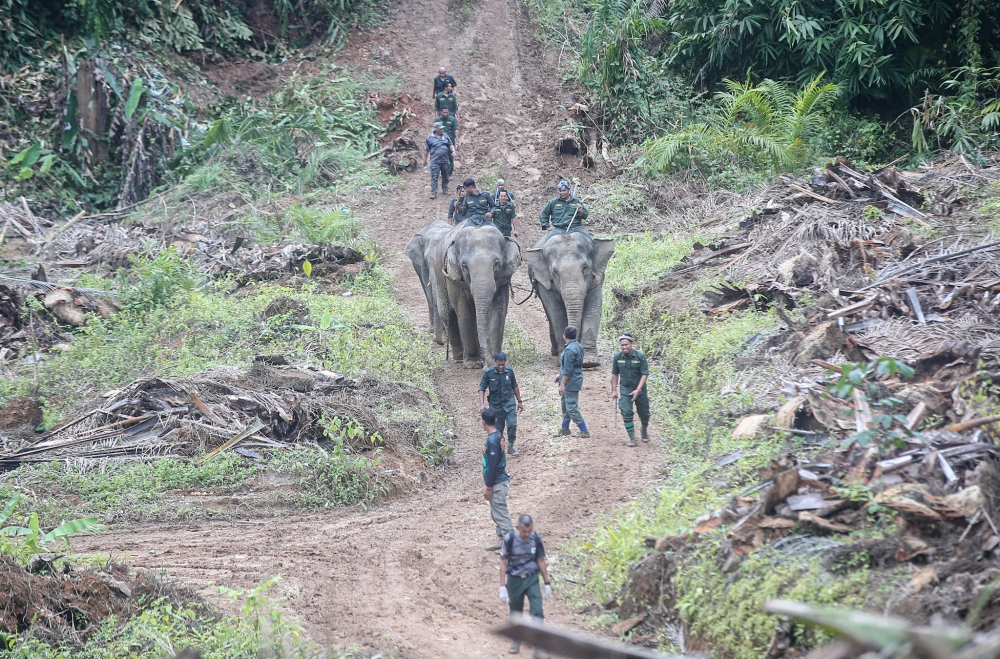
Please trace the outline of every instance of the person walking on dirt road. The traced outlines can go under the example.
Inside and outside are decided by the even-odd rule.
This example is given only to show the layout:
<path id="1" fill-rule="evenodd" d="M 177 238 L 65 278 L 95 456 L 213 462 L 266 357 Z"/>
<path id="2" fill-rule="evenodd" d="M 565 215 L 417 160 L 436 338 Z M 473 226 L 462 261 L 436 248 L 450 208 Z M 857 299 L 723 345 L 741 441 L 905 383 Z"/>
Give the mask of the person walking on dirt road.
<path id="1" fill-rule="evenodd" d="M 533 530 L 533 520 L 530 515 L 524 514 L 518 517 L 516 529 L 509 532 L 503 537 L 500 550 L 500 600 L 509 604 L 510 615 L 523 614 L 525 596 L 528 600 L 530 615 L 539 620 L 544 620 L 542 597 L 551 598 L 552 592 L 547 567 L 546 555 L 540 535 Z M 520 650 L 520 640 L 511 642 L 509 652 L 516 655 Z M 535 659 L 542 659 L 548 655 L 537 648 L 534 653 Z M 539 582 L 539 574 L 544 584 L 544 592 Z"/>
<path id="2" fill-rule="evenodd" d="M 502 433 L 498 432 L 496 427 L 497 419 L 496 414 L 490 407 L 481 411 L 482 428 L 488 433 L 484 446 L 482 457 L 482 469 L 485 486 L 484 499 L 490 503 L 491 516 L 495 524 L 498 538 L 502 538 L 513 527 L 507 504 L 507 498 L 509 491 L 509 476 L 506 472 L 506 458 Z M 497 550 L 500 546 L 494 546 L 489 550 Z"/>
<path id="3" fill-rule="evenodd" d="M 432 132 L 426 139 L 425 144 L 424 166 L 426 172 L 430 162 L 431 188 L 430 198 L 434 199 L 437 195 L 439 175 L 442 182 L 442 191 L 447 190 L 450 174 L 449 156 L 454 153 L 454 147 L 450 138 L 444 134 L 444 127 L 440 124 L 434 124 Z"/>
<path id="4" fill-rule="evenodd" d="M 517 413 L 524 410 L 516 377 L 513 369 L 506 366 L 507 354 L 501 351 L 493 355 L 494 365 L 484 371 L 479 387 L 480 412 L 491 408 L 496 417 L 496 429 L 502 435 L 506 426 L 507 430 L 507 455 L 512 456 L 520 455 L 514 448 L 517 426 Z"/>
<path id="5" fill-rule="evenodd" d="M 553 229 L 548 236 L 557 233 L 564 233 L 568 230 L 587 232 L 582 225 L 583 221 L 587 218 L 588 212 L 578 198 L 570 194 L 570 187 L 568 181 L 561 181 L 558 185 L 558 196 L 549 201 L 540 213 L 540 223 L 543 230 Z M 559 229 L 563 231 L 554 231 Z"/>
<path id="6" fill-rule="evenodd" d="M 499 200 L 492 210 L 493 215 L 492 218 L 493 223 L 501 232 L 505 237 L 518 236 L 516 208 L 514 204 L 508 199 L 507 192 L 502 190 L 499 195 Z"/>
<path id="7" fill-rule="evenodd" d="M 450 110 L 447 106 L 440 110 L 439 116 L 435 119 L 435 123 L 440 123 L 444 128 L 445 134 L 450 137 L 455 148 L 454 152 L 449 154 L 449 160 L 452 173 L 454 170 L 454 154 L 458 148 L 458 134 L 459 126 L 456 118 L 450 114 Z"/>
<path id="8" fill-rule="evenodd" d="M 480 215 L 484 216 L 488 219 L 492 219 L 492 214 L 491 212 L 493 205 L 491 196 L 487 193 L 479 190 L 474 179 L 466 178 L 463 183 L 466 193 L 465 197 L 460 203 L 460 214 L 464 217 L 469 217 L 475 215 Z"/>
<path id="9" fill-rule="evenodd" d="M 433 97 L 444 90 L 446 84 L 450 84 L 453 88 L 457 88 L 457 83 L 454 77 L 447 73 L 446 67 L 442 66 L 439 69 L 438 74 L 433 81 Z"/>
<path id="10" fill-rule="evenodd" d="M 612 362 L 611 389 L 612 397 L 620 408 L 625 429 L 628 435 L 630 448 L 637 446 L 634 428 L 634 417 L 633 406 L 641 421 L 641 438 L 643 442 L 649 442 L 648 425 L 650 417 L 649 402 L 646 387 L 649 371 L 647 359 L 643 353 L 634 349 L 634 338 L 630 333 L 624 333 L 619 337 L 620 351 L 614 355 Z"/>
<path id="11" fill-rule="evenodd" d="M 459 205 L 465 196 L 465 188 L 461 185 L 456 186 L 456 196 L 450 201 L 447 218 L 449 223 L 453 225 L 457 222 L 459 217 L 461 217 Z"/>
<path id="12" fill-rule="evenodd" d="M 563 336 L 566 341 L 564 349 L 560 357 L 561 369 L 556 381 L 561 399 L 562 423 L 559 435 L 570 435 L 570 424 L 571 420 L 579 425 L 579 431 L 573 436 L 578 437 L 589 438 L 590 434 L 584 419 L 579 409 L 579 394 L 583 384 L 583 378 L 582 367 L 584 359 L 584 349 L 577 339 L 578 329 L 574 326 L 570 325 L 565 328 Z"/>
<path id="13" fill-rule="evenodd" d="M 499 204 L 499 194 L 502 192 L 506 192 L 510 202 L 515 202 L 515 197 L 511 191 L 507 190 L 505 180 L 503 179 L 498 179 L 496 183 L 496 188 L 492 196 L 493 196 L 494 204 Z"/>
<path id="14" fill-rule="evenodd" d="M 457 119 L 458 109 L 457 98 L 453 92 L 451 83 L 446 83 L 442 92 L 435 95 L 435 111 L 440 112 L 445 107 L 449 108 L 451 114 Z"/>

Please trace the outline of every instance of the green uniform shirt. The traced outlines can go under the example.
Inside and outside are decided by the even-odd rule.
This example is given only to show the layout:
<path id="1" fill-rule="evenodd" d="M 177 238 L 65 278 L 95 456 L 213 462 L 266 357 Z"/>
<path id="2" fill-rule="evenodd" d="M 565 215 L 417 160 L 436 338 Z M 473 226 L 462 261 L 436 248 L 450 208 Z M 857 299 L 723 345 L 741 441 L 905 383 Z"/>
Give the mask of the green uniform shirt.
<path id="1" fill-rule="evenodd" d="M 496 206 L 492 209 L 493 215 L 492 222 L 501 232 L 505 236 L 510 237 L 513 229 L 513 220 L 516 216 L 516 208 L 513 203 L 509 202 L 502 206 Z"/>
<path id="2" fill-rule="evenodd" d="M 453 143 L 456 138 L 456 132 L 459 128 L 459 125 L 454 116 L 449 115 L 449 118 L 444 118 L 439 114 L 434 123 L 440 123 L 444 128 L 445 133 L 452 139 Z"/>
<path id="3" fill-rule="evenodd" d="M 458 109 L 457 99 L 454 93 L 447 94 L 442 91 L 435 96 L 435 111 L 440 112 L 443 107 L 449 107 L 451 115 L 457 113 Z"/>
<path id="4" fill-rule="evenodd" d="M 513 390 L 519 388 L 514 371 L 507 365 L 502 373 L 493 366 L 484 371 L 478 391 L 488 391 L 488 400 L 490 407 L 504 409 L 509 408 L 516 409 L 516 400 Z"/>
<path id="5" fill-rule="evenodd" d="M 481 190 L 475 195 L 467 194 L 465 198 L 460 201 L 459 206 L 459 215 L 465 217 L 472 215 L 483 215 L 491 210 L 493 205 L 491 195 Z"/>
<path id="6" fill-rule="evenodd" d="M 642 375 L 649 376 L 649 371 L 647 359 L 643 353 L 634 349 L 629 357 L 625 355 L 624 351 L 620 351 L 613 356 L 611 375 L 619 375 L 620 394 L 631 393 L 639 384 Z"/>
<path id="7" fill-rule="evenodd" d="M 579 199 L 571 195 L 565 203 L 561 198 L 557 197 L 548 202 L 540 214 L 540 221 L 542 229 L 546 229 L 550 227 L 566 229 L 572 220 L 574 227 L 581 226 L 583 221 L 588 217 L 587 209 L 577 212 L 576 205 L 581 203 Z M 574 221 L 574 211 L 576 216 Z"/>
<path id="8" fill-rule="evenodd" d="M 572 340 L 567 342 L 563 351 L 560 357 L 560 378 L 564 376 L 568 376 L 565 387 L 566 391 L 578 391 L 582 389 L 583 383 L 583 376 L 582 369 L 584 357 L 584 350 L 581 344 L 576 340 Z"/>

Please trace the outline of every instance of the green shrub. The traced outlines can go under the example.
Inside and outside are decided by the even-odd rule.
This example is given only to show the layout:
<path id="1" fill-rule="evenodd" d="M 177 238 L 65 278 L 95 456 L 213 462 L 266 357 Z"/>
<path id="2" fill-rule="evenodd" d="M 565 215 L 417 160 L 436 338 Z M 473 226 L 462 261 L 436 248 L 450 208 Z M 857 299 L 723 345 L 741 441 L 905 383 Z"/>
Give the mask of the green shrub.
<path id="1" fill-rule="evenodd" d="M 195 288 L 200 277 L 191 261 L 179 254 L 175 248 L 171 246 L 153 258 L 143 253 L 129 255 L 131 266 L 129 271 L 119 271 L 120 291 L 120 298 L 123 310 L 136 314 L 146 313 L 158 307 L 170 306 L 177 301 L 178 296 L 190 294 Z"/>

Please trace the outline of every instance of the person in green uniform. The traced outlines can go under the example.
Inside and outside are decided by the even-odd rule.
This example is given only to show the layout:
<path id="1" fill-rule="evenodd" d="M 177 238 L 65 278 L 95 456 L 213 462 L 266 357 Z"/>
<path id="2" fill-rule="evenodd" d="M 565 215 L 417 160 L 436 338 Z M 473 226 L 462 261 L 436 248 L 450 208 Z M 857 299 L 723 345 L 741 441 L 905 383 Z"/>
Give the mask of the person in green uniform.
<path id="1" fill-rule="evenodd" d="M 460 201 L 457 213 L 456 220 L 457 222 L 457 215 L 475 224 L 482 224 L 482 219 L 476 219 L 486 217 L 486 220 L 492 220 L 492 212 L 493 205 L 491 196 L 487 193 L 479 190 L 474 179 L 468 178 L 462 182 L 466 192 L 465 198 Z"/>
<path id="2" fill-rule="evenodd" d="M 480 410 L 492 409 L 496 416 L 496 429 L 502 435 L 506 426 L 507 430 L 507 453 L 511 456 L 519 455 L 514 446 L 517 426 L 517 413 L 524 410 L 516 377 L 513 369 L 506 366 L 507 355 L 501 351 L 494 354 L 494 365 L 484 371 L 479 387 Z"/>
<path id="3" fill-rule="evenodd" d="M 456 151 L 459 145 L 458 140 L 458 136 L 459 126 L 456 118 L 451 115 L 450 107 L 443 107 L 440 111 L 439 115 L 435 120 L 435 124 L 441 124 L 444 128 L 445 133 L 451 138 Z M 449 152 L 449 160 L 452 171 L 454 171 L 454 152 Z"/>
<path id="4" fill-rule="evenodd" d="M 515 205 L 508 198 L 506 191 L 500 191 L 497 204 L 492 210 L 493 215 L 492 220 L 494 224 L 501 232 L 505 237 L 518 236 Z"/>
<path id="5" fill-rule="evenodd" d="M 625 429 L 628 435 L 630 448 L 637 446 L 634 428 L 634 410 L 641 420 L 641 438 L 643 442 L 649 442 L 648 427 L 650 416 L 648 395 L 646 385 L 649 373 L 647 358 L 642 352 L 634 349 L 634 338 L 630 333 L 624 333 L 619 337 L 620 351 L 614 355 L 612 363 L 611 388 L 612 398 L 616 400 L 621 411 Z"/>
<path id="6" fill-rule="evenodd" d="M 590 434 L 586 422 L 579 409 L 579 397 L 583 384 L 583 378 L 582 367 L 584 359 L 584 350 L 581 344 L 577 341 L 578 330 L 575 326 L 569 325 L 564 330 L 563 336 L 566 341 L 564 349 L 560 357 L 560 371 L 555 380 L 561 400 L 562 424 L 558 435 L 570 435 L 570 421 L 576 422 L 580 430 L 573 436 L 583 438 L 589 438 Z"/>
<path id="7" fill-rule="evenodd" d="M 445 84 L 444 90 L 436 95 L 435 100 L 435 111 L 440 112 L 444 107 L 448 107 L 451 114 L 457 118 L 458 108 L 457 100 L 450 84 Z"/>
<path id="8" fill-rule="evenodd" d="M 579 231 L 587 233 L 582 224 L 589 214 L 581 201 L 570 193 L 570 187 L 568 181 L 561 181 L 558 185 L 558 196 L 548 202 L 541 212 L 540 217 L 541 229 L 548 230 L 552 228 L 548 236 L 558 233 L 564 233 L 568 231 Z"/>
<path id="9" fill-rule="evenodd" d="M 533 518 L 529 515 L 523 514 L 518 517 L 516 528 L 506 533 L 502 540 L 500 550 L 500 581 L 499 596 L 501 601 L 509 605 L 511 616 L 523 615 L 524 599 L 528 599 L 530 616 L 540 623 L 544 618 L 542 598 L 549 599 L 553 595 L 547 567 L 546 554 L 540 535 L 533 530 Z M 510 644 L 509 654 L 519 654 L 522 642 L 516 640 Z M 546 659 L 549 655 L 536 647 L 533 655 L 534 659 Z M 539 575 L 544 585 L 544 590 L 539 582 Z"/>
<path id="10" fill-rule="evenodd" d="M 465 188 L 461 185 L 456 186 L 456 195 L 450 202 L 447 218 L 449 223 L 453 225 L 458 221 L 461 216 L 460 209 L 461 200 L 465 198 Z"/>

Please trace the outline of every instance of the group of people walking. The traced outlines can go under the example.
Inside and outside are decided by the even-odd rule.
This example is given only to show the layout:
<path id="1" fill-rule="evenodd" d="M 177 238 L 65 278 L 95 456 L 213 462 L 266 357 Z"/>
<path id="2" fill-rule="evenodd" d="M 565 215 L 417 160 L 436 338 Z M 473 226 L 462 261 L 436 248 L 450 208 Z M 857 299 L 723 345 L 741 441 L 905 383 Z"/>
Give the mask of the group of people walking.
<path id="1" fill-rule="evenodd" d="M 481 423 L 486 435 L 482 455 L 482 473 L 485 487 L 484 498 L 489 504 L 499 542 L 487 549 L 500 552 L 500 599 L 508 604 L 512 614 L 523 613 L 526 598 L 532 618 L 544 619 L 542 599 L 552 596 L 542 537 L 534 530 L 531 515 L 520 515 L 514 525 L 506 502 L 511 488 L 506 458 L 517 457 L 517 416 L 524 408 L 519 383 L 504 351 L 494 353 L 493 365 L 483 371 L 478 390 Z M 637 446 L 634 418 L 637 414 L 641 422 L 639 438 L 648 443 L 649 403 L 646 387 L 649 371 L 646 355 L 634 348 L 634 336 L 625 332 L 618 339 L 620 349 L 613 357 L 610 383 L 611 395 L 621 412 L 629 446 Z M 437 116 L 425 144 L 424 166 L 430 177 L 432 200 L 437 196 L 439 184 L 444 192 L 453 174 L 459 133 L 456 81 L 442 66 L 433 82 Z M 513 193 L 500 178 L 493 193 L 480 190 L 472 177 L 459 184 L 447 210 L 449 223 L 493 224 L 505 237 L 519 237 L 518 217 Z M 570 435 L 573 422 L 579 427 L 573 437 L 590 438 L 590 431 L 578 404 L 584 380 L 583 368 L 585 352 L 578 340 L 579 329 L 569 324 L 562 333 L 566 344 L 560 356 L 560 370 L 555 379 L 561 403 L 562 421 L 556 435 Z M 539 215 L 540 226 L 551 234 L 586 230 L 582 225 L 589 215 L 586 208 L 571 191 L 568 181 L 558 182 L 557 196 L 547 203 Z M 511 643 L 510 653 L 520 652 L 520 642 Z M 535 658 L 546 656 L 536 648 Z"/>

